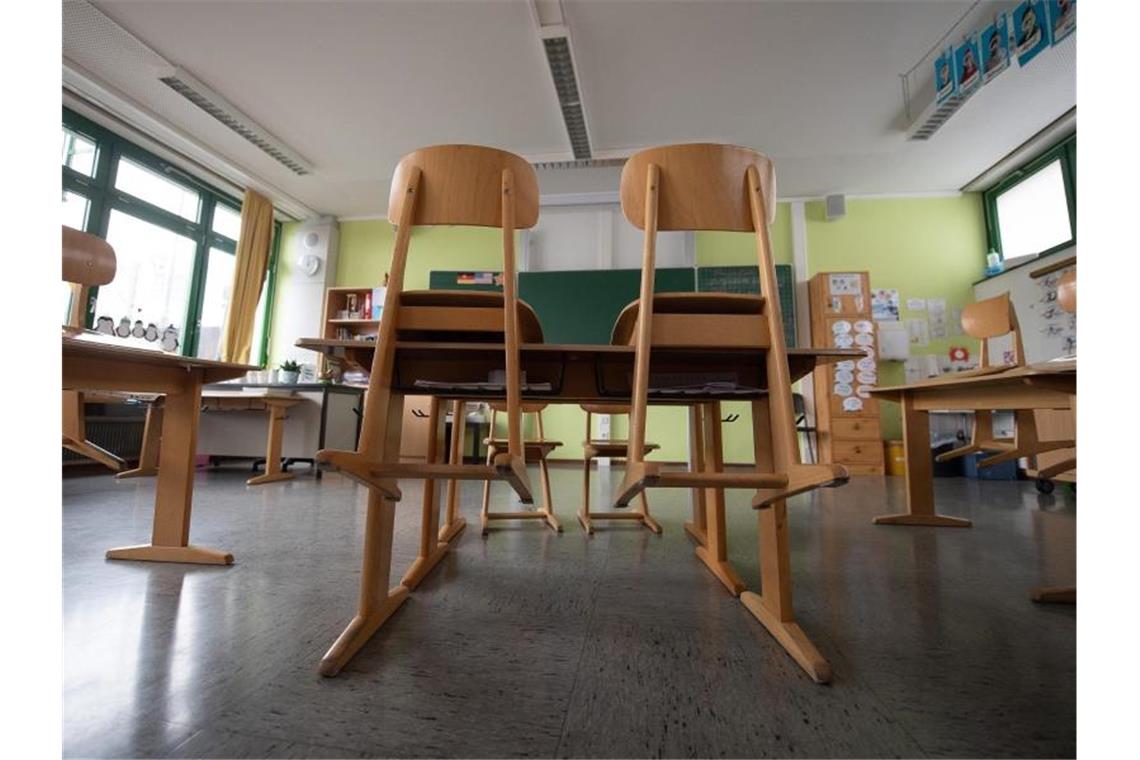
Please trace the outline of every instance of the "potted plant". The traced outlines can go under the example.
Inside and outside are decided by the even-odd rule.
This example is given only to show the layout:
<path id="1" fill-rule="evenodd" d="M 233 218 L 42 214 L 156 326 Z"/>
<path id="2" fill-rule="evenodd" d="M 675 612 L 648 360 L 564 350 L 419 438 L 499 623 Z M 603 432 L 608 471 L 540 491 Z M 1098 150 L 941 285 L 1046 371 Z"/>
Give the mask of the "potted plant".
<path id="1" fill-rule="evenodd" d="M 278 379 L 281 384 L 292 385 L 298 382 L 300 367 L 296 361 L 292 360 L 286 360 L 279 366 L 279 375 Z"/>

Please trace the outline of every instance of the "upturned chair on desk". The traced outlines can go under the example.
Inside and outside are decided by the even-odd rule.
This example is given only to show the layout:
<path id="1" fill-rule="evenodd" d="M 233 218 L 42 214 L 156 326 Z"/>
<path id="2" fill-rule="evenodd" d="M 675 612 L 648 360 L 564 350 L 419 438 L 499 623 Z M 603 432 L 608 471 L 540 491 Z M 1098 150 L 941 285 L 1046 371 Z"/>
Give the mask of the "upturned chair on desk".
<path id="1" fill-rule="evenodd" d="M 538 464 L 542 494 L 541 509 L 529 511 L 492 512 L 490 506 L 491 480 L 484 481 L 481 514 L 482 534 L 487 535 L 490 522 L 499 520 L 540 519 L 554 531 L 561 533 L 563 529 L 554 513 L 547 459 L 551 452 L 563 445 L 561 441 L 546 440 L 543 424 L 542 411 L 547 405 L 543 403 L 523 403 L 522 413 L 535 415 L 538 437 L 534 439 L 524 439 L 523 445 L 526 464 Z M 497 415 L 507 409 L 501 402 L 491 402 L 490 435 L 484 440 L 487 450 L 487 461 L 492 463 L 499 453 L 508 446 L 509 442 L 495 435 Z"/>
<path id="2" fill-rule="evenodd" d="M 364 405 L 364 415 L 357 451 L 321 450 L 316 456 L 369 488 L 361 592 L 356 615 L 322 660 L 321 673 L 333 676 L 409 595 L 406 584 L 387 589 L 395 502 L 401 498 L 396 479 L 401 477 L 425 480 L 425 506 L 438 480 L 506 480 L 524 502 L 532 501 L 521 428 L 521 377 L 519 355 L 522 327 L 515 272 L 515 230 L 533 227 L 538 217 L 539 197 L 537 179 L 532 166 L 522 158 L 498 149 L 466 145 L 446 145 L 420 149 L 405 156 L 395 168 L 387 218 L 397 226 L 388 282 Z M 507 411 L 507 446 L 486 465 L 466 465 L 459 459 L 450 462 L 400 463 L 398 447 L 404 394 L 393 390 L 397 340 L 426 344 L 471 341 L 503 344 L 504 356 L 502 388 L 487 390 L 505 400 Z M 412 228 L 424 225 L 463 225 L 501 228 L 503 252 L 503 292 L 404 291 L 405 270 Z"/>
<path id="3" fill-rule="evenodd" d="M 838 464 L 801 464 L 797 441 L 789 370 L 774 267 L 767 228 L 775 216 L 774 171 L 768 157 L 749 149 L 717 144 L 686 144 L 647 149 L 632 156 L 624 167 L 620 186 L 623 215 L 636 227 L 645 231 L 640 298 L 626 307 L 617 319 L 612 342 L 636 346 L 626 476 L 615 498 L 615 506 L 623 507 L 646 487 L 756 489 L 753 507 L 765 508 L 795 494 L 846 481 L 847 471 Z M 770 408 L 773 470 L 749 473 L 703 472 L 665 472 L 659 464 L 644 461 L 647 404 L 653 396 L 659 398 L 671 383 L 668 376 L 651 378 L 652 356 L 661 350 L 754 348 L 766 354 L 767 391 Z M 760 284 L 763 296 L 711 293 L 654 295 L 655 245 L 658 231 L 705 230 L 755 232 Z M 700 402 L 699 389 L 682 397 Z M 754 436 L 769 434 L 756 428 Z"/>
<path id="4" fill-rule="evenodd" d="M 970 375 L 999 373 L 1017 367 L 1025 366 L 1025 355 L 1016 314 L 1008 292 L 998 296 L 971 304 L 963 308 L 961 320 L 965 334 L 980 340 L 981 348 L 979 367 L 974 370 L 953 375 L 948 380 Z M 990 455 L 977 463 L 982 468 L 1054 450 L 1073 447 L 1075 443 L 1071 440 L 1043 441 L 1038 440 L 1035 413 L 1031 410 L 1015 411 L 1015 437 L 1011 439 L 996 439 L 993 429 L 993 413 L 989 410 L 975 410 L 970 443 L 935 457 L 937 462 L 943 462 L 980 452 Z M 1014 358 L 1013 363 L 995 363 L 990 355 L 989 339 L 1012 335 Z"/>
<path id="5" fill-rule="evenodd" d="M 63 327 L 65 334 L 78 334 L 84 331 L 89 288 L 108 284 L 114 280 L 117 266 L 114 250 L 104 239 L 63 225 L 62 230 L 62 279 L 71 286 L 71 304 L 67 323 Z M 62 446 L 81 455 L 98 462 L 115 471 L 122 471 L 127 464 L 123 459 L 87 439 L 84 394 L 78 391 L 62 391 Z"/>

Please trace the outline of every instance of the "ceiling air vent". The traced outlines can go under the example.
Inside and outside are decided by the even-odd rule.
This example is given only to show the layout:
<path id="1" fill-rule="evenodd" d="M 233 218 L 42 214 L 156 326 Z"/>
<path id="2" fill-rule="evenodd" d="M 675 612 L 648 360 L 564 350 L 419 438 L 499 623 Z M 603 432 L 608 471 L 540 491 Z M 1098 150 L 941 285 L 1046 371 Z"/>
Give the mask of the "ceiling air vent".
<path id="1" fill-rule="evenodd" d="M 160 81 L 296 174 L 303 176 L 311 173 L 314 169 L 310 163 L 219 95 L 181 69 L 176 69 L 170 75 L 159 77 Z"/>
<path id="2" fill-rule="evenodd" d="M 552 76 L 565 125 L 575 159 L 590 159 L 592 154 L 578 85 L 569 40 L 566 36 L 543 37 L 543 46 Z"/>
<path id="3" fill-rule="evenodd" d="M 533 162 L 533 166 L 537 169 L 549 170 L 558 169 L 587 168 L 592 168 L 616 166 L 623 166 L 627 159 L 623 158 L 603 158 L 601 159 L 583 159 L 552 161 L 539 161 Z"/>

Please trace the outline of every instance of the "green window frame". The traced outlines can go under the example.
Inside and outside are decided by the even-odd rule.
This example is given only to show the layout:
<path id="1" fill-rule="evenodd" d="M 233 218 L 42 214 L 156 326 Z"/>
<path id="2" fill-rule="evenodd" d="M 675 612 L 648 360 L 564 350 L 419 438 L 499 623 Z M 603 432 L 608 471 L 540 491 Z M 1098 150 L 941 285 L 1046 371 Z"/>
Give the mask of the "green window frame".
<path id="1" fill-rule="evenodd" d="M 154 225 L 191 238 L 196 246 L 185 324 L 186 330 L 180 341 L 181 354 L 188 356 L 197 355 L 210 249 L 218 249 L 234 255 L 237 241 L 213 231 L 213 216 L 219 204 L 240 214 L 241 201 L 199 180 L 166 161 L 64 106 L 61 126 L 96 144 L 96 153 L 92 177 L 62 165 L 62 189 L 83 196 L 89 203 L 84 231 L 103 237 L 107 236 L 112 210 L 119 211 Z M 199 195 L 199 215 L 196 221 L 189 220 L 115 187 L 116 174 L 120 158 L 126 158 Z M 261 345 L 253 347 L 257 364 L 264 367 L 267 357 L 282 224 L 275 221 L 271 254 L 265 286 L 268 290 L 263 313 L 258 316 L 263 325 Z M 92 325 L 99 288 L 91 288 L 86 311 L 88 329 Z"/>
<path id="2" fill-rule="evenodd" d="M 990 249 L 998 252 L 1004 261 L 997 207 L 997 201 L 1001 195 L 1025 181 L 1056 161 L 1060 161 L 1066 196 L 1071 234 L 1070 239 L 1036 254 L 1042 256 L 1076 245 L 1077 231 L 1076 152 L 1076 132 L 1060 141 L 1024 166 L 1009 173 L 991 188 L 983 192 L 983 201 L 988 244 Z"/>

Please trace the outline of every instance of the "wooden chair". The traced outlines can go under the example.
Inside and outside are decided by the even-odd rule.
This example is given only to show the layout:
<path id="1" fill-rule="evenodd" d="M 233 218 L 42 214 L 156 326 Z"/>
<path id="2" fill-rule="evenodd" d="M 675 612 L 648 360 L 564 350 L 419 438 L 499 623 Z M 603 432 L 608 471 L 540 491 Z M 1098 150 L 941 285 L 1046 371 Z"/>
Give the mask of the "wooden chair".
<path id="1" fill-rule="evenodd" d="M 523 403 L 522 411 L 535 417 L 538 435 L 537 439 L 524 439 L 523 444 L 526 464 L 538 464 L 542 494 L 542 506 L 539 510 L 525 511 L 495 512 L 490 511 L 490 500 L 491 480 L 484 481 L 481 513 L 482 535 L 487 536 L 490 521 L 524 519 L 541 519 L 552 529 L 560 533 L 563 529 L 553 510 L 548 464 L 547 460 L 551 452 L 563 445 L 560 441 L 546 440 L 541 412 L 547 405 L 543 403 Z M 487 447 L 487 463 L 491 463 L 500 452 L 508 448 L 510 441 L 495 436 L 497 414 L 506 411 L 506 405 L 500 402 L 492 402 L 491 409 L 490 434 L 483 442 Z"/>
<path id="2" fill-rule="evenodd" d="M 396 167 L 389 204 L 389 220 L 398 225 L 388 283 L 366 397 L 361 437 L 356 451 L 322 450 L 317 456 L 367 486 L 378 499 L 400 500 L 397 478 L 506 480 L 524 502 L 532 502 L 521 430 L 521 382 L 518 345 L 528 339 L 522 330 L 534 326 L 527 321 L 534 313 L 522 310 L 517 297 L 514 245 L 515 229 L 531 228 L 537 222 L 539 198 L 536 175 L 530 164 L 518 156 L 493 148 L 465 145 L 445 145 L 420 149 L 404 157 Z M 387 451 L 385 426 L 392 420 L 399 424 L 403 396 L 392 391 L 397 340 L 444 343 L 457 340 L 504 344 L 507 445 L 486 466 L 460 463 L 399 463 L 397 451 Z M 403 282 L 412 228 L 423 225 L 464 225 L 502 228 L 503 242 L 503 292 L 403 291 Z"/>
<path id="3" fill-rule="evenodd" d="M 1025 365 L 1025 355 L 1016 314 L 1008 293 L 998 296 L 971 304 L 963 308 L 961 319 L 963 330 L 967 335 L 979 339 L 981 344 L 979 367 L 975 370 L 950 376 L 949 381 L 965 375 L 992 374 Z M 989 410 L 975 410 L 970 443 L 937 456 L 935 461 L 942 462 L 979 452 L 992 455 L 978 461 L 978 467 L 985 467 L 1062 448 L 1071 448 L 1075 444 L 1071 441 L 1038 441 L 1036 421 L 1033 410 L 1015 411 L 1015 435 L 1013 439 L 996 439 L 993 430 L 993 412 Z M 1013 363 L 995 363 L 989 353 L 989 339 L 1007 335 L 1012 335 L 1014 358 Z"/>
<path id="4" fill-rule="evenodd" d="M 113 249 L 104 239 L 63 225 L 62 230 L 62 279 L 71 286 L 71 304 L 67 323 L 63 327 L 63 333 L 73 335 L 85 331 L 85 312 L 90 288 L 108 284 L 114 279 L 116 268 L 116 257 Z M 87 439 L 84 400 L 84 394 L 79 391 L 62 391 L 62 446 L 118 472 L 126 467 L 126 461 Z"/>
<path id="5" fill-rule="evenodd" d="M 1042 587 L 1034 590 L 1031 597 L 1033 601 L 1044 603 L 1076 604 L 1076 586 L 1068 587 Z M 1076 313 L 1076 270 L 1065 273 L 1059 280 L 1057 288 L 1057 300 L 1062 309 L 1072 313 Z M 1075 468 L 1078 460 L 1072 457 L 1037 471 L 1037 478 L 1046 480 Z M 1073 400 L 1073 410 L 1074 422 L 1076 417 L 1076 400 L 1074 395 Z"/>
<path id="6" fill-rule="evenodd" d="M 796 436 L 790 378 L 778 297 L 712 293 L 654 295 L 655 246 L 657 231 L 708 230 L 755 232 L 761 293 L 776 296 L 778 289 L 768 233 L 775 212 L 774 171 L 766 156 L 749 149 L 718 144 L 688 144 L 653 148 L 636 153 L 625 163 L 620 184 L 623 214 L 636 227 L 645 231 L 640 298 L 626 307 L 616 322 L 612 341 L 636 346 L 626 474 L 613 503 L 621 508 L 646 487 L 715 488 L 755 488 L 754 507 L 762 509 L 803 491 L 847 481 L 847 470 L 838 464 L 801 464 Z M 765 352 L 774 467 L 772 471 L 747 473 L 662 471 L 660 464 L 644 461 L 647 407 L 651 397 L 650 374 L 651 355 L 662 350 L 696 348 L 751 348 Z"/>
<path id="7" fill-rule="evenodd" d="M 587 413 L 585 426 L 586 436 L 583 442 L 584 478 L 583 503 L 577 515 L 580 523 L 587 534 L 594 534 L 593 520 L 636 520 L 654 533 L 661 533 L 661 527 L 650 515 L 647 497 L 644 491 L 639 494 L 640 509 L 632 511 L 616 511 L 592 512 L 590 508 L 590 475 L 592 463 L 595 458 L 602 457 L 624 459 L 628 452 L 628 441 L 623 439 L 597 439 L 592 436 L 592 418 L 593 414 L 620 415 L 628 415 L 630 411 L 629 405 L 619 404 L 582 404 L 581 408 Z M 646 455 L 660 447 L 653 443 L 644 443 L 642 453 Z"/>

